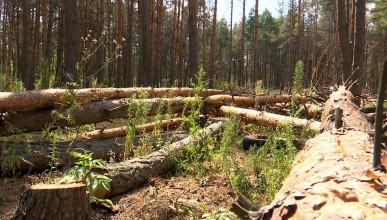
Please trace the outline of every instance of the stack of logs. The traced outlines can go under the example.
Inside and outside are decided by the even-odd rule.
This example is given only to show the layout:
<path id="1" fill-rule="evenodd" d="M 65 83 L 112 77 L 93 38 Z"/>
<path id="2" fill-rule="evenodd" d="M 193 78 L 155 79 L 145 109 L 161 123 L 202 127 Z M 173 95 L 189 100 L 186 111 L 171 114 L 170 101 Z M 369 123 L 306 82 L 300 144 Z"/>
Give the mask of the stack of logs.
<path id="1" fill-rule="evenodd" d="M 47 129 L 54 129 L 102 122 L 120 118 L 131 117 L 128 112 L 128 102 L 147 103 L 150 107 L 149 116 L 164 113 L 180 114 L 189 108 L 194 99 L 192 95 L 197 91 L 191 88 L 138 88 L 116 89 L 108 88 L 106 89 L 84 89 L 74 90 L 54 89 L 15 93 L 0 93 L 0 136 L 4 136 L 1 142 L 0 163 L 4 163 L 14 155 L 18 156 L 19 169 L 24 172 L 34 170 L 43 170 L 47 168 L 50 160 L 47 156 L 50 152 L 52 144 L 42 141 L 16 141 L 8 140 L 6 136 L 15 135 L 18 131 L 29 132 L 35 132 Z M 224 126 L 224 119 L 213 119 L 211 124 L 204 128 L 195 136 L 173 136 L 173 143 L 168 146 L 145 156 L 107 165 L 102 172 L 113 180 L 110 185 L 111 191 L 100 190 L 96 196 L 100 198 L 109 198 L 134 188 L 147 181 L 149 177 L 164 173 L 174 165 L 173 157 L 179 155 L 189 143 L 201 140 L 206 135 L 217 135 Z M 204 116 L 222 116 L 228 114 L 238 115 L 245 121 L 252 121 L 272 126 L 285 126 L 290 123 L 298 127 L 305 128 L 318 132 L 330 130 L 331 112 L 329 108 L 323 115 L 322 122 L 293 118 L 262 111 L 257 111 L 246 108 L 262 105 L 291 102 L 290 95 L 270 95 L 252 96 L 228 94 L 222 90 L 201 90 L 199 94 L 204 104 L 203 112 Z M 93 152 L 93 158 L 107 160 L 114 155 L 123 155 L 125 143 L 126 126 L 116 128 L 96 130 L 78 135 L 76 140 L 68 143 L 57 143 L 55 147 L 63 166 L 67 166 L 74 162 L 69 149 L 83 149 Z M 292 216 L 294 212 L 293 208 L 299 198 L 307 197 L 304 191 L 287 190 L 285 199 L 277 198 L 275 204 L 258 212 L 249 212 L 252 216 L 257 215 L 266 217 L 279 216 Z M 42 196 L 35 191 L 47 193 L 42 187 L 32 188 L 24 194 L 19 209 L 24 208 L 23 212 L 17 212 L 16 216 L 21 219 L 30 213 L 34 213 L 40 206 L 27 200 L 34 201 L 40 197 L 55 196 L 63 186 L 59 185 L 48 191 L 55 194 Z M 156 123 L 164 130 L 178 126 L 182 123 L 181 117 L 137 126 L 137 133 L 152 131 Z M 358 132 L 364 132 L 370 129 L 370 125 L 366 123 L 366 119 L 360 118 L 360 124 L 353 126 L 363 128 Z M 134 99 L 135 95 L 141 92 L 148 95 L 148 99 Z M 56 117 L 56 114 L 69 114 L 71 121 Z M 321 207 L 329 202 L 320 198 L 316 207 Z M 346 125 L 351 125 L 352 118 L 343 117 Z M 306 161 L 305 153 L 298 157 L 297 161 Z M 74 211 L 71 217 L 87 215 Z M 352 155 L 350 150 L 341 153 L 346 157 Z M 311 115 L 315 114 L 317 108 L 305 108 L 310 110 Z M 82 193 L 83 187 L 78 185 L 74 188 L 82 188 L 74 191 Z M 347 145 L 347 139 L 343 137 L 340 143 Z M 306 149 L 310 149 L 314 144 L 306 143 Z M 60 214 L 60 207 L 54 207 L 55 211 Z M 330 137 L 321 136 L 318 142 L 325 139 Z M 294 185 L 293 180 L 283 186 Z M 334 133 L 332 139 L 335 144 L 337 139 Z M 346 116 L 354 114 L 351 109 L 351 113 L 344 112 Z M 164 137 L 165 141 L 170 138 L 167 133 Z M 278 214 L 275 208 L 281 208 Z M 333 174 L 327 176 L 337 178 Z M 302 172 L 302 167 L 296 172 Z M 290 203 L 287 198 L 292 199 Z"/>

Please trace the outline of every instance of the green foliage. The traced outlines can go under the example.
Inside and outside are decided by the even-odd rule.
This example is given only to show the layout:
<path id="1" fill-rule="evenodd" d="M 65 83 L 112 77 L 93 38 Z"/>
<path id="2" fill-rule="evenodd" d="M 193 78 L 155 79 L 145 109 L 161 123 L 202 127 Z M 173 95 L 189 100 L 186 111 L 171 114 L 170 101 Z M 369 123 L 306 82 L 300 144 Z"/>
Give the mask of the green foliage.
<path id="1" fill-rule="evenodd" d="M 137 95 L 136 94 L 128 104 L 128 115 L 126 135 L 125 149 L 124 154 L 124 158 L 127 159 L 131 156 L 136 155 L 134 154 L 141 155 L 145 154 L 149 152 L 149 149 L 140 148 L 138 152 L 136 154 L 134 146 L 133 141 L 136 136 L 136 126 L 140 124 L 145 123 L 147 116 L 147 115 L 150 110 L 150 106 L 144 102 L 135 99 L 144 99 L 148 97 L 148 95 L 146 92 L 142 92 Z M 148 142 L 144 140 L 144 143 Z"/>
<path id="2" fill-rule="evenodd" d="M 265 145 L 256 150 L 255 149 L 251 150 L 250 155 L 250 159 L 254 172 L 255 176 L 257 180 L 256 186 L 257 186 L 256 190 L 261 194 L 269 195 L 269 198 L 272 200 L 282 185 L 282 181 L 284 180 L 291 170 L 293 161 L 296 154 L 297 150 L 293 144 L 292 140 L 294 139 L 293 132 L 292 128 L 290 126 L 284 131 L 276 131 L 269 136 L 267 141 Z M 281 137 L 285 139 L 285 146 L 283 146 L 279 139 Z"/>
<path id="3" fill-rule="evenodd" d="M 20 167 L 20 159 L 12 147 L 8 150 L 10 154 L 10 155 L 5 161 L 4 159 L 1 165 L 2 171 L 2 176 L 6 176 L 10 171 L 15 178 L 16 174 L 16 170 Z"/>
<path id="4" fill-rule="evenodd" d="M 104 160 L 98 159 L 92 159 L 92 153 L 84 154 L 75 151 L 71 153 L 77 160 L 74 166 L 67 170 L 64 175 L 59 181 L 59 183 L 69 183 L 79 181 L 81 181 L 85 183 L 89 190 L 91 195 L 90 198 L 90 202 L 99 202 L 106 203 L 112 205 L 111 200 L 106 200 L 98 198 L 94 196 L 94 192 L 95 192 L 102 187 L 108 191 L 110 191 L 110 185 L 111 179 L 103 175 L 93 171 L 93 168 L 100 168 L 106 165 Z"/>
<path id="5" fill-rule="evenodd" d="M 300 59 L 296 64 L 295 68 L 295 72 L 293 78 L 292 94 L 291 101 L 292 116 L 295 117 L 299 116 L 296 113 L 298 109 L 298 105 L 299 97 L 301 94 L 303 85 L 304 69 L 304 65 L 302 61 Z"/>
<path id="6" fill-rule="evenodd" d="M 182 154 L 175 158 L 176 162 L 176 171 L 179 173 L 194 173 L 203 174 L 209 171 L 205 166 L 205 162 L 210 160 L 214 155 L 213 148 L 211 147 L 215 144 L 216 137 L 208 136 L 201 136 L 202 141 L 195 140 L 191 143 Z M 205 73 L 203 69 L 201 69 L 195 77 L 194 82 L 192 85 L 195 89 L 194 99 L 189 103 L 186 103 L 190 106 L 188 114 L 183 117 L 183 121 L 189 128 L 189 134 L 195 138 L 199 133 L 198 133 L 201 128 L 197 121 L 202 111 L 203 106 L 203 102 L 200 96 L 200 91 L 204 89 L 208 84 L 206 80 Z M 184 112 L 186 112 L 188 108 L 185 108 Z"/>

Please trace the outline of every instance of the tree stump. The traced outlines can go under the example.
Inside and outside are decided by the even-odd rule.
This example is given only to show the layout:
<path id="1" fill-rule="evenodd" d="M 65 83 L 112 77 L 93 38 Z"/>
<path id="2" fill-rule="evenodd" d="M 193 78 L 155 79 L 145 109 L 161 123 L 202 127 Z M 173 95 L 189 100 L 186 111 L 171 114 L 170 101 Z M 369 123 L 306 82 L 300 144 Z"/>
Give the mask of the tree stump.
<path id="1" fill-rule="evenodd" d="M 26 219 L 72 219 L 70 220 L 79 219 L 89 219 L 89 199 L 86 190 L 86 184 L 76 183 L 63 185 L 59 184 L 38 184 L 32 186 L 21 195 L 18 207 L 14 215 L 13 219 L 17 220 Z"/>

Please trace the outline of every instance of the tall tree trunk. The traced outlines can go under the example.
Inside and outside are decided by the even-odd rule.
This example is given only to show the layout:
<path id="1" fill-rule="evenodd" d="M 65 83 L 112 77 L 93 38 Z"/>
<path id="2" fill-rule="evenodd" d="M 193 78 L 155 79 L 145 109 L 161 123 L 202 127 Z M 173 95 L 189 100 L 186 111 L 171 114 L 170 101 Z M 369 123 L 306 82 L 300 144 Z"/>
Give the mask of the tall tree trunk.
<path id="1" fill-rule="evenodd" d="M 210 88 L 213 88 L 214 84 L 215 77 L 216 73 L 216 53 L 217 47 L 216 49 L 217 41 L 217 0 L 215 0 L 214 7 L 214 11 L 212 25 L 211 42 L 210 61 L 209 81 L 210 85 L 209 83 Z"/>
<path id="2" fill-rule="evenodd" d="M 163 23 L 164 9 L 163 0 L 157 0 L 157 27 L 156 34 L 155 53 L 155 76 L 156 82 L 160 83 L 162 78 L 161 75 L 162 74 L 161 67 L 161 59 L 162 41 L 163 33 L 162 31 Z M 176 40 L 176 36 L 174 36 L 175 38 Z"/>
<path id="3" fill-rule="evenodd" d="M 229 56 L 229 70 L 227 79 L 228 79 L 230 83 L 232 79 L 232 70 L 233 50 L 232 46 L 233 40 L 233 10 L 234 2 L 235 1 L 231 0 L 230 18 L 230 33 Z"/>
<path id="4" fill-rule="evenodd" d="M 297 18 L 298 28 L 297 34 L 298 36 L 298 60 L 303 60 L 303 41 L 304 27 L 303 10 L 302 1 L 300 0 L 298 2 L 298 20 Z"/>
<path id="5" fill-rule="evenodd" d="M 80 60 L 80 38 L 78 22 L 77 7 L 77 0 L 65 0 L 65 22 L 66 36 L 65 59 L 65 68 L 66 74 L 69 74 L 69 78 L 65 81 L 70 81 L 77 82 L 80 76 L 78 75 L 77 64 Z"/>
<path id="6" fill-rule="evenodd" d="M 98 21 L 99 21 L 98 30 L 97 36 L 98 36 L 100 41 L 98 42 L 99 46 L 97 51 L 96 64 L 97 81 L 98 85 L 102 85 L 104 81 L 104 77 L 105 53 L 105 25 L 105 0 L 99 0 Z"/>
<path id="7" fill-rule="evenodd" d="M 365 0 L 357 0 L 356 5 L 356 19 L 354 44 L 353 59 L 352 68 L 353 76 L 352 76 L 354 80 L 358 79 L 358 81 L 351 87 L 350 91 L 356 96 L 360 96 L 361 94 L 362 85 L 364 85 L 365 75 L 364 67 L 365 47 Z M 360 104 L 360 100 L 357 100 L 356 104 Z"/>
<path id="8" fill-rule="evenodd" d="M 197 8 L 198 8 L 197 4 L 197 0 L 189 0 L 189 20 L 188 18 L 189 26 L 189 61 L 188 59 L 189 67 L 189 74 L 188 78 L 192 78 L 197 74 L 198 70 L 198 38 L 197 17 Z"/>
<path id="9" fill-rule="evenodd" d="M 184 55 L 185 51 L 186 39 L 185 29 L 184 16 L 185 15 L 184 10 L 184 0 L 181 0 L 181 7 L 179 7 L 179 11 L 181 11 L 180 28 L 179 47 L 179 56 L 178 71 L 179 77 L 178 75 L 179 83 L 182 85 L 187 85 L 186 81 L 187 82 L 188 81 L 185 76 Z M 180 2 L 180 0 L 179 0 L 179 4 Z"/>
<path id="10" fill-rule="evenodd" d="M 177 66 L 177 46 L 178 38 L 177 40 L 178 34 L 177 35 L 178 29 L 179 19 L 177 13 L 180 13 L 180 0 L 179 1 L 175 0 L 174 2 L 173 17 L 172 31 L 171 50 L 171 64 L 170 76 L 170 81 L 171 85 L 173 84 L 173 80 L 174 80 L 176 76 Z M 178 12 L 178 8 L 179 8 L 179 12 Z"/>
<path id="11" fill-rule="evenodd" d="M 206 28 L 206 0 L 202 0 L 202 34 L 202 65 L 203 69 L 207 70 L 206 55 L 206 36 L 205 32 Z"/>
<path id="12" fill-rule="evenodd" d="M 245 27 L 246 19 L 245 12 L 246 4 L 246 0 L 243 0 L 243 9 L 242 26 L 241 41 L 240 66 L 240 71 L 241 85 L 245 85 L 247 78 L 245 68 Z"/>
<path id="13" fill-rule="evenodd" d="M 118 54 L 118 56 L 116 62 L 117 66 L 116 71 L 115 87 L 122 87 L 124 78 L 123 75 L 123 60 L 121 55 L 122 51 L 123 35 L 123 2 L 122 0 L 118 0 L 116 1 L 117 11 L 117 15 L 116 26 L 117 24 L 116 33 L 116 42 L 117 40 L 116 50 L 115 50 Z"/>
<path id="14" fill-rule="evenodd" d="M 143 86 L 147 84 L 147 78 L 151 75 L 149 67 L 150 64 L 149 59 L 151 55 L 149 52 L 150 45 L 149 32 L 150 27 L 149 8 L 150 8 L 149 1 L 139 1 L 138 4 L 139 27 L 139 35 L 140 39 L 139 46 L 139 67 L 138 82 L 141 87 L 141 85 Z"/>
<path id="15" fill-rule="evenodd" d="M 288 79 L 292 79 L 292 78 L 294 71 L 294 62 L 295 64 L 294 55 L 294 38 L 293 34 L 294 18 L 294 0 L 291 0 L 290 5 L 290 14 L 289 33 L 289 74 L 287 78 Z M 290 82 L 290 80 L 287 81 Z M 290 84 L 291 86 L 291 83 Z"/>
<path id="16" fill-rule="evenodd" d="M 63 84 L 64 80 L 64 67 L 63 69 L 64 63 L 64 50 L 66 42 L 65 37 L 66 36 L 65 31 L 65 0 L 61 0 L 60 11 L 60 18 L 58 32 L 57 58 L 56 69 L 55 86 L 57 87 Z"/>
<path id="17" fill-rule="evenodd" d="M 150 86 L 154 86 L 158 84 L 158 82 L 156 82 L 156 78 L 154 66 L 155 56 L 155 32 L 156 28 L 155 24 L 156 24 L 155 18 L 156 20 L 155 11 L 155 1 L 157 0 L 151 0 L 150 3 L 151 3 L 150 8 L 150 23 L 151 21 L 150 29 L 148 33 L 148 37 L 150 40 L 150 47 L 148 48 L 148 52 L 150 55 L 148 59 L 149 61 L 149 71 L 150 75 L 149 76 L 149 80 L 147 80 L 147 85 Z"/>
<path id="18" fill-rule="evenodd" d="M 348 34 L 348 23 L 346 23 L 345 14 L 345 2 L 341 0 L 336 0 L 336 4 L 337 10 L 336 8 L 337 18 L 338 32 L 339 36 L 340 44 L 342 59 L 342 65 L 343 81 L 345 81 L 350 77 L 351 73 L 352 58 L 352 54 L 349 37 Z"/>
<path id="19" fill-rule="evenodd" d="M 258 33 L 259 27 L 258 29 L 259 20 L 259 16 L 258 12 L 259 6 L 259 0 L 255 0 L 254 20 L 254 41 L 253 46 L 254 44 L 253 53 L 254 53 L 253 60 L 253 78 L 254 82 L 258 79 L 259 65 L 258 67 L 259 62 L 258 57 L 259 53 L 258 52 L 258 45 L 259 38 Z"/>
<path id="20" fill-rule="evenodd" d="M 129 86 L 128 87 L 132 86 L 133 80 L 133 49 L 132 45 L 133 37 L 133 33 L 134 13 L 134 0 L 129 0 L 127 1 L 128 5 L 128 13 L 127 36 L 126 46 L 125 55 L 126 60 L 124 66 L 125 64 L 125 86 Z"/>
<path id="21" fill-rule="evenodd" d="M 33 65 L 32 70 L 33 70 L 33 74 L 37 73 L 40 57 L 40 16 L 40 0 L 36 0 L 35 5 L 35 15 L 34 34 L 33 53 L 33 62 L 32 60 Z"/>
<path id="22" fill-rule="evenodd" d="M 32 61 L 32 55 L 31 38 L 31 16 L 30 12 L 31 4 L 31 0 L 23 0 L 23 4 L 22 6 L 23 12 L 22 16 L 23 20 L 23 43 L 21 59 L 22 63 L 21 68 L 22 66 L 21 72 L 22 80 L 27 90 L 33 90 L 34 88 L 34 83 L 35 79 L 33 71 Z"/>

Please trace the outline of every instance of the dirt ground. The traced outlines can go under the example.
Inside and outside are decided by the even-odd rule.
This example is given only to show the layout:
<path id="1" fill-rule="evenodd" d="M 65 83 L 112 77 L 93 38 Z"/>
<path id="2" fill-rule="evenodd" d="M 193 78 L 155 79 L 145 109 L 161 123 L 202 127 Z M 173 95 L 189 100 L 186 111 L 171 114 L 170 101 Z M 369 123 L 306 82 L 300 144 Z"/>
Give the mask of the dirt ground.
<path id="1" fill-rule="evenodd" d="M 172 219 L 194 219 L 201 218 L 203 214 L 208 213 L 218 214 L 227 212 L 236 196 L 226 177 L 222 173 L 217 173 L 210 176 L 203 177 L 193 176 L 168 176 L 152 178 L 149 182 L 138 188 L 127 193 L 113 198 L 112 200 L 119 210 L 118 214 L 113 214 L 106 210 L 99 207 L 92 206 L 90 214 L 91 219 Z M 47 181 L 47 177 L 43 175 L 32 175 L 19 178 L 12 178 L 0 181 L 0 215 L 1 219 L 10 219 L 18 205 L 19 195 L 31 185 L 43 181 Z"/>

